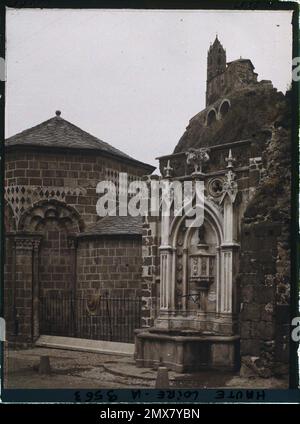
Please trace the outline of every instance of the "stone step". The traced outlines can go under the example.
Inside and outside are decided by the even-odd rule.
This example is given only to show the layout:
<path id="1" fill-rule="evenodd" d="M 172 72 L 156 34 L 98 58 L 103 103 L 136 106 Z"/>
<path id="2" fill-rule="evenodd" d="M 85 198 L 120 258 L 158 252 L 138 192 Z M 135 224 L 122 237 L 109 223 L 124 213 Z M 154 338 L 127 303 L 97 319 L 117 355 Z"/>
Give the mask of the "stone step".
<path id="1" fill-rule="evenodd" d="M 41 335 L 38 339 L 35 344 L 38 347 L 43 347 L 60 349 L 82 351 L 105 354 L 110 354 L 126 356 L 133 356 L 134 352 L 134 344 L 128 343 L 123 343 L 106 341 L 85 339 L 68 337 L 56 336 Z"/>

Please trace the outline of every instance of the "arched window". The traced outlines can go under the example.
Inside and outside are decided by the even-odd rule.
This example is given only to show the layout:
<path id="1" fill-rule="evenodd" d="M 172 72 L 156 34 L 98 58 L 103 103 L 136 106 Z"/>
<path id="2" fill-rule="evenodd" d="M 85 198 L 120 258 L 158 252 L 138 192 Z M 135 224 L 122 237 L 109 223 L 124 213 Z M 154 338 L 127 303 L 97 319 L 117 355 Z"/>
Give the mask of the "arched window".
<path id="1" fill-rule="evenodd" d="M 23 213 L 20 219 L 18 229 L 21 231 L 39 234 L 43 237 L 42 243 L 39 252 L 39 278 L 38 283 L 41 296 L 45 296 L 50 291 L 57 293 L 62 292 L 68 292 L 73 289 L 74 279 L 74 250 L 71 244 L 72 237 L 83 231 L 84 227 L 84 223 L 77 210 L 63 202 L 58 201 L 54 199 L 37 202 Z M 55 319 L 55 308 L 49 311 L 50 316 L 49 319 Z M 46 325 L 46 320 L 41 326 Z M 66 311 L 67 317 L 69 312 Z"/>
<path id="2" fill-rule="evenodd" d="M 216 121 L 216 113 L 214 109 L 210 110 L 210 111 L 207 116 L 207 125 L 209 126 L 214 122 Z"/>
<path id="3" fill-rule="evenodd" d="M 222 118 L 228 113 L 230 106 L 230 102 L 227 100 L 225 100 L 225 102 L 224 100 L 220 106 L 219 113 L 220 118 Z"/>

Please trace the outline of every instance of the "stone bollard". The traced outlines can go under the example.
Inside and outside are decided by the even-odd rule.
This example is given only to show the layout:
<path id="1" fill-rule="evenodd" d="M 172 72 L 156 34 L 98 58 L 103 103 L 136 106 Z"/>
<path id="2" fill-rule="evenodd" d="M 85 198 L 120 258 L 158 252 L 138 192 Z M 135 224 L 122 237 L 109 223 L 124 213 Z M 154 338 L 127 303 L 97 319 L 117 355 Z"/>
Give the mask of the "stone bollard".
<path id="1" fill-rule="evenodd" d="M 51 374 L 51 369 L 49 356 L 41 356 L 40 359 L 39 370 L 39 374 L 44 374 L 48 375 Z"/>
<path id="2" fill-rule="evenodd" d="M 3 352 L 4 356 L 3 367 L 4 367 L 3 372 L 3 379 L 4 379 L 3 383 L 4 387 L 7 387 L 8 383 L 9 375 L 9 371 L 11 368 L 11 364 L 12 366 L 9 356 L 9 352 L 8 343 L 7 341 L 3 341 Z"/>
<path id="3" fill-rule="evenodd" d="M 155 388 L 160 389 L 166 389 L 170 387 L 169 382 L 168 370 L 167 367 L 161 366 L 158 367 L 156 382 L 155 384 Z"/>

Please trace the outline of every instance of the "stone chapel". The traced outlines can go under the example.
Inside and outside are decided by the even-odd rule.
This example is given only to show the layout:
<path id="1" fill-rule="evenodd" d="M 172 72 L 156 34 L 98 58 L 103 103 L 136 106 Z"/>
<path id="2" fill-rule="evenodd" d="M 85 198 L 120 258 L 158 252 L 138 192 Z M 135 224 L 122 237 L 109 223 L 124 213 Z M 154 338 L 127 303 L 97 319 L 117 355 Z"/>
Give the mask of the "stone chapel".
<path id="1" fill-rule="evenodd" d="M 143 248 L 143 327 L 136 331 L 135 363 L 142 367 L 156 366 L 160 363 L 178 372 L 190 372 L 205 368 L 235 370 L 239 369 L 247 375 L 267 376 L 288 374 L 289 352 L 289 313 L 290 257 L 289 236 L 290 214 L 291 142 L 290 93 L 282 94 L 267 80 L 258 81 L 251 59 L 238 59 L 231 62 L 226 62 L 226 52 L 217 36 L 207 54 L 206 107 L 192 118 L 172 154 L 159 158 L 162 179 L 203 181 L 205 186 L 204 224 L 199 228 L 185 226 L 187 215 L 164 218 L 149 216 L 144 225 Z M 148 176 L 149 183 L 155 176 Z"/>
<path id="2" fill-rule="evenodd" d="M 225 50 L 217 36 L 207 54 L 206 107 L 190 120 L 186 130 L 171 154 L 158 158 L 161 176 L 153 175 L 154 167 L 136 160 L 63 119 L 59 111 L 49 120 L 7 139 L 5 145 L 5 267 L 4 302 L 8 339 L 12 344 L 26 346 L 34 344 L 41 334 L 49 334 L 135 343 L 135 360 L 138 367 L 155 367 L 161 362 L 174 371 L 193 372 L 204 368 L 234 370 L 265 377 L 287 374 L 289 361 L 290 297 L 291 112 L 289 91 L 285 94 L 279 92 L 268 79 L 259 81 L 251 59 L 238 59 L 227 63 Z M 150 185 L 153 179 L 188 181 L 202 181 L 205 187 L 204 222 L 199 228 L 185 226 L 187 215 L 132 217 L 98 217 L 96 211 L 96 186 L 99 181 L 108 179 L 117 183 L 119 172 L 127 172 L 131 180 L 142 179 Z"/>
<path id="3" fill-rule="evenodd" d="M 97 184 L 102 180 L 112 181 L 118 186 L 120 172 L 127 172 L 129 181 L 139 180 L 145 174 L 153 173 L 154 167 L 136 160 L 105 142 L 95 137 L 62 118 L 59 110 L 53 118 L 7 139 L 5 143 L 5 244 L 4 305 L 8 339 L 13 345 L 27 346 L 36 342 L 40 335 L 68 336 L 124 342 L 133 342 L 133 330 L 140 325 L 142 218 L 110 216 L 99 217 L 96 212 L 96 206 L 99 196 L 96 191 Z"/>

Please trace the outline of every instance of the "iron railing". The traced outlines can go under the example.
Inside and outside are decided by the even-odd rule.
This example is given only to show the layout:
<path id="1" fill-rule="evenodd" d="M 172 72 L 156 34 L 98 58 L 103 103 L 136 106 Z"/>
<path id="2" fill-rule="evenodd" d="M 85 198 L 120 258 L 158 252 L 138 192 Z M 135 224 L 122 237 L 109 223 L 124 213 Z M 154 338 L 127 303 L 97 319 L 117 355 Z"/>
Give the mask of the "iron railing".
<path id="1" fill-rule="evenodd" d="M 40 312 L 39 316 L 40 324 L 40 334 L 73 337 L 130 343 L 134 341 L 134 329 L 141 327 L 141 300 L 138 296 L 137 298 L 103 296 L 95 297 L 91 299 L 82 297 L 75 297 L 69 292 L 54 292 L 50 291 L 40 297 Z"/>

